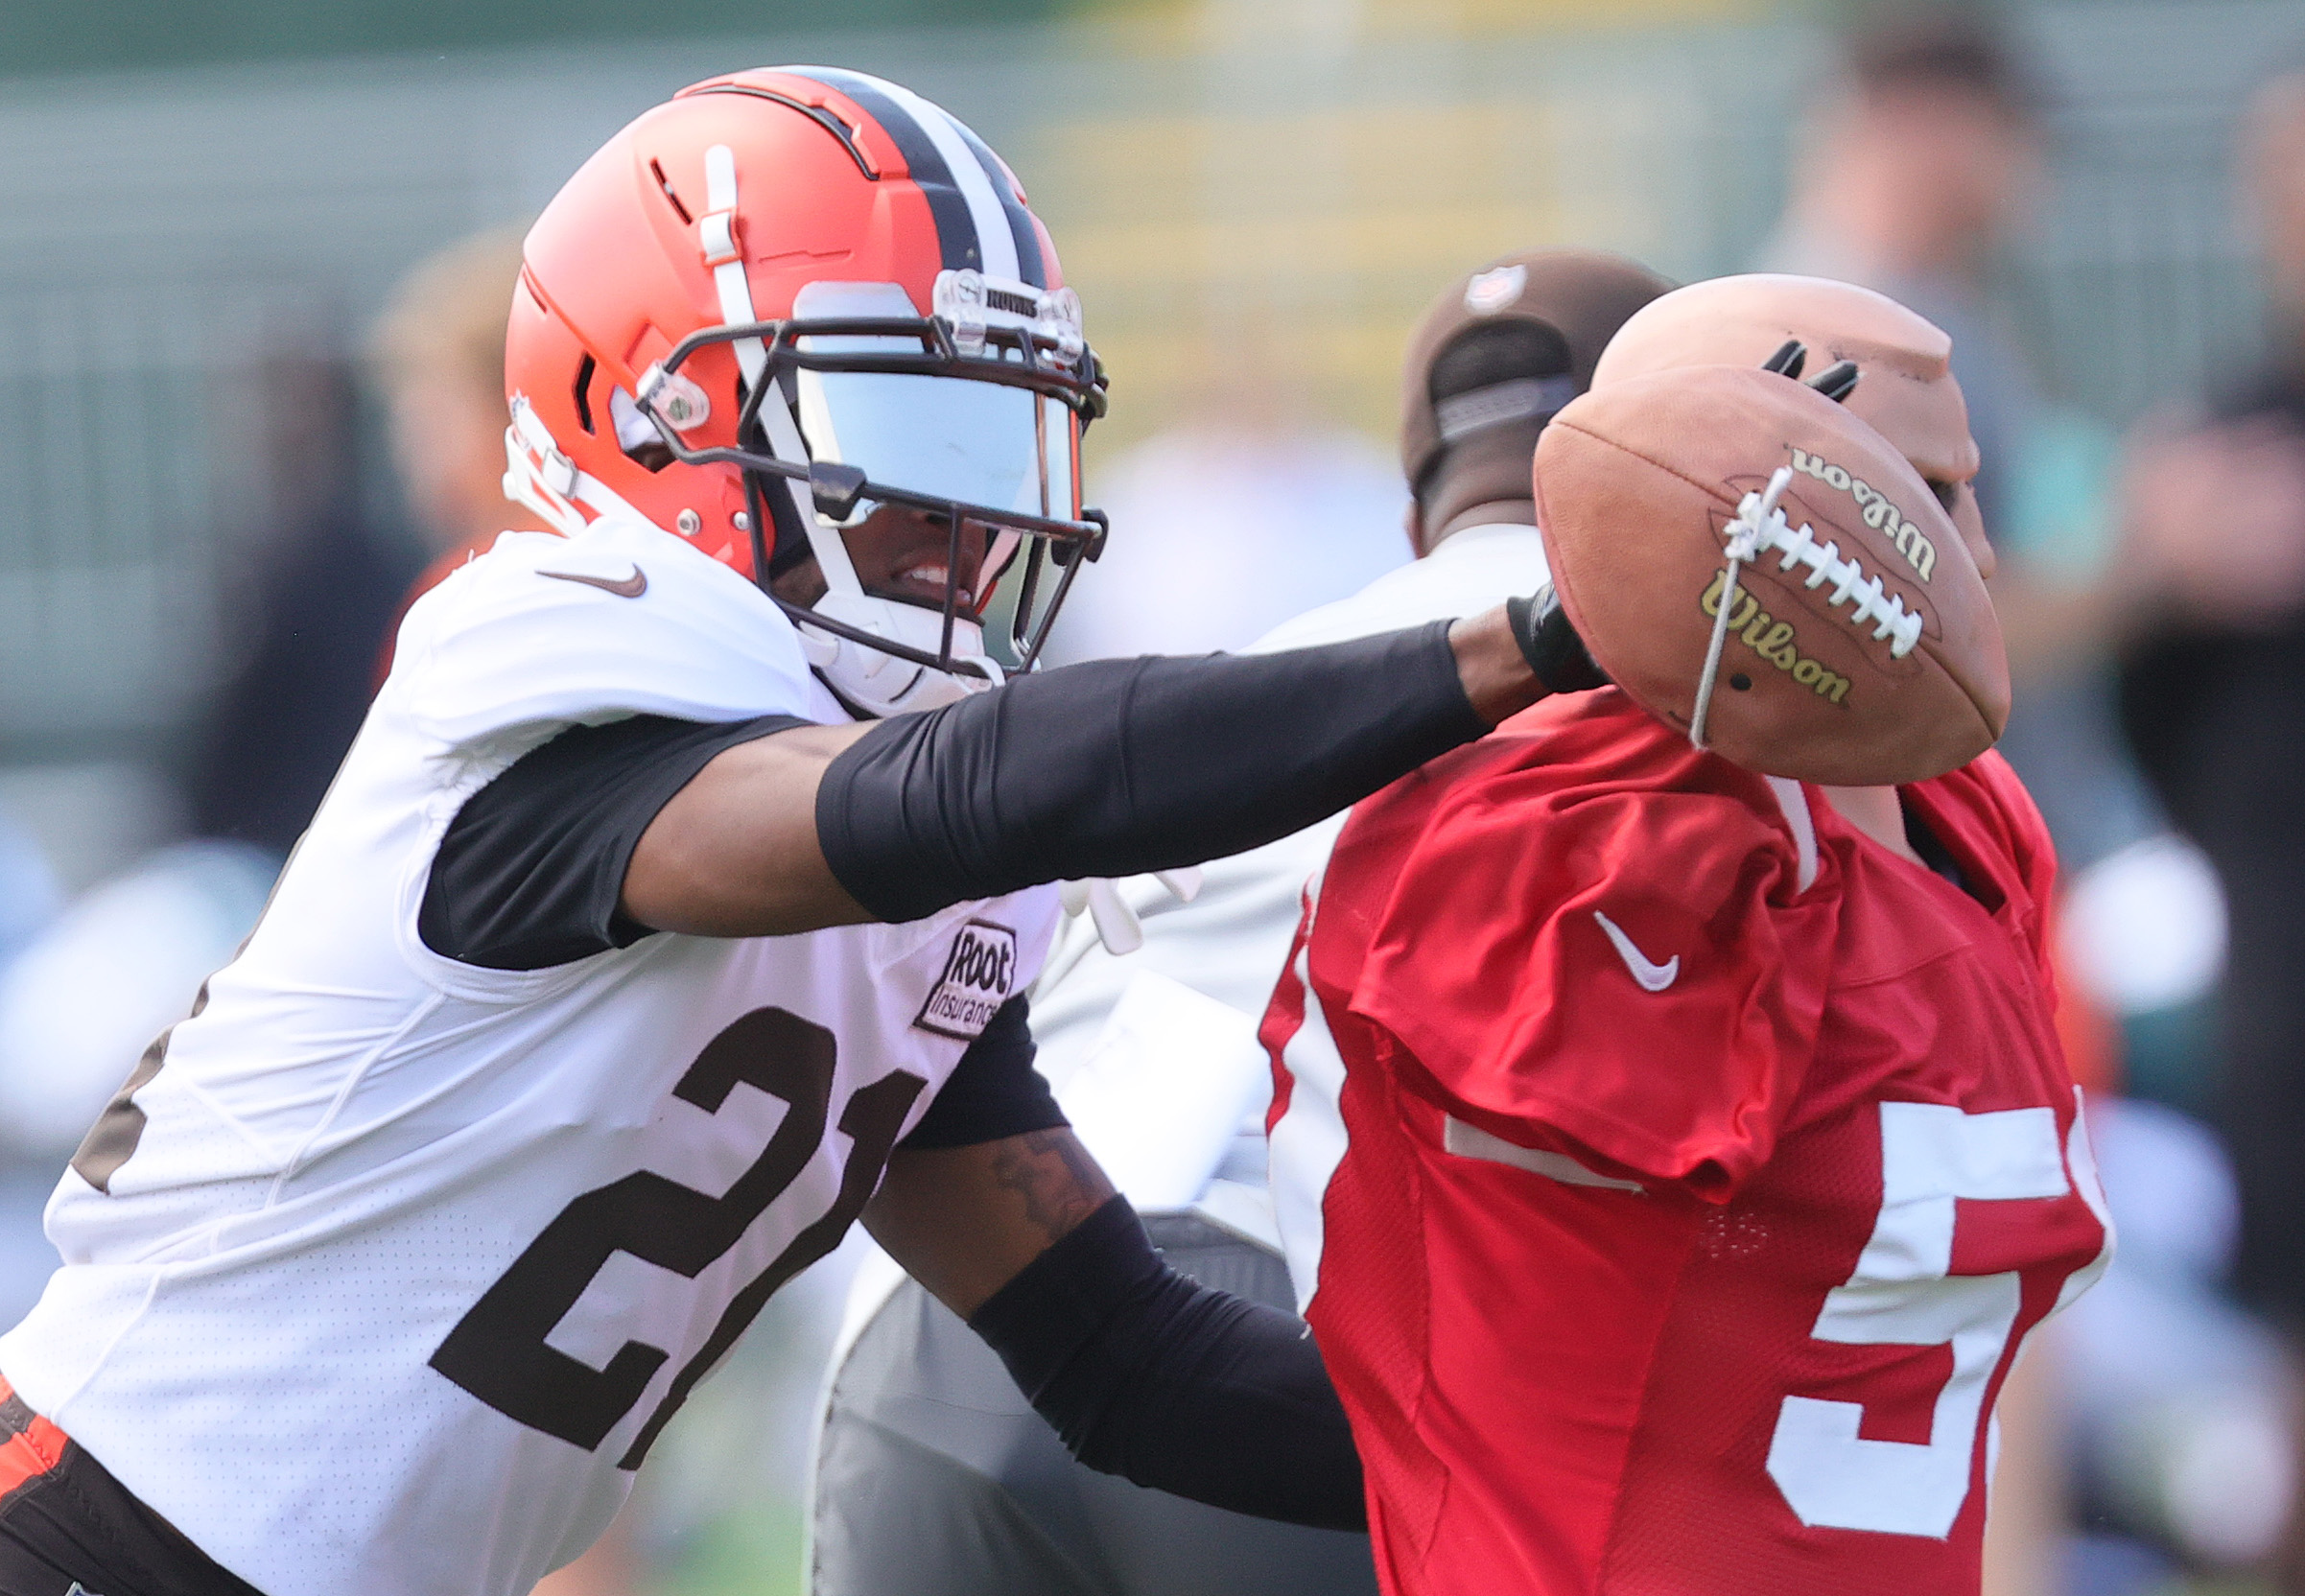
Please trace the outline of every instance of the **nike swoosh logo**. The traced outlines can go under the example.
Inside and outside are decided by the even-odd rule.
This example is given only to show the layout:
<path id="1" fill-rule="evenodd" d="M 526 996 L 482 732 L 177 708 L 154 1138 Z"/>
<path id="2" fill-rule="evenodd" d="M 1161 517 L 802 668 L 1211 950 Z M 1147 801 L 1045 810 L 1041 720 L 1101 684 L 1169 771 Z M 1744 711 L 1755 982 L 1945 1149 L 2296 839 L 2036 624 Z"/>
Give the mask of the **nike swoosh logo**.
<path id="1" fill-rule="evenodd" d="M 629 577 L 615 579 L 589 575 L 545 571 L 537 573 L 543 576 L 594 587 L 623 598 L 638 598 L 647 590 L 647 578 L 636 563 Z"/>
<path id="2" fill-rule="evenodd" d="M 1645 956 L 1622 928 L 1597 908 L 1593 914 L 1635 981 L 1644 990 L 1651 993 L 1662 992 L 1672 985 L 1680 973 L 1680 959 L 1678 954 L 1660 966 Z"/>

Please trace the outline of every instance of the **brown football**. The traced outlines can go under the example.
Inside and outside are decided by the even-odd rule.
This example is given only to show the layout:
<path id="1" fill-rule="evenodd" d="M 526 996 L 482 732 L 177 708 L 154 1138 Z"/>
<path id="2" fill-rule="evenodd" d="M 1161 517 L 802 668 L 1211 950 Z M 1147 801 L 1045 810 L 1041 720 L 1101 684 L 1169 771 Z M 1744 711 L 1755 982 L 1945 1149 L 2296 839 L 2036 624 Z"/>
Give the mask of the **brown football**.
<path id="1" fill-rule="evenodd" d="M 1998 739 L 2011 703 L 2006 657 L 1991 599 L 1961 534 L 1910 463 L 1869 424 L 1802 384 L 1758 367 L 1713 365 L 1662 370 L 1581 396 L 1560 411 L 1542 433 L 1533 466 L 1537 513 L 1562 603 L 1600 667 L 1652 713 L 1686 732 L 1721 598 L 1726 542 L 1741 503 L 1785 466 L 1793 475 L 1779 501 L 1786 530 L 1742 566 L 1707 723 L 1706 745 L 1740 765 L 1769 774 L 1834 785 L 1888 785 L 1927 779 L 1964 764 Z"/>

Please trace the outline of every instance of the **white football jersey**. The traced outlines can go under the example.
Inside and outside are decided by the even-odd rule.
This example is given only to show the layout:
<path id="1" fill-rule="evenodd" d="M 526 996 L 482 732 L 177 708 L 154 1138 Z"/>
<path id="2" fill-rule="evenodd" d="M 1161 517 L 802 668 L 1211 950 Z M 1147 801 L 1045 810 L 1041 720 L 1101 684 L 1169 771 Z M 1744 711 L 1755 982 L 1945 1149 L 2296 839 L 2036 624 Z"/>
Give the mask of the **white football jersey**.
<path id="1" fill-rule="evenodd" d="M 0 1341 L 0 1375 L 213 1558 L 272 1596 L 509 1596 L 574 1557 L 607 1525 L 660 1428 L 781 1283 L 835 1244 L 873 1190 L 884 1163 L 1002 1000 L 1033 979 L 1058 914 L 1053 888 L 962 905 L 925 920 L 744 941 L 665 934 L 540 972 L 482 970 L 431 952 L 416 928 L 435 849 L 464 799 L 559 731 L 644 713 L 712 722 L 786 713 L 827 723 L 848 718 L 810 673 L 790 623 L 748 580 L 652 528 L 601 522 L 577 538 L 512 533 L 412 607 L 389 678 L 251 940 L 130 1083 L 50 1203 L 49 1232 L 66 1261 L 29 1318 Z"/>

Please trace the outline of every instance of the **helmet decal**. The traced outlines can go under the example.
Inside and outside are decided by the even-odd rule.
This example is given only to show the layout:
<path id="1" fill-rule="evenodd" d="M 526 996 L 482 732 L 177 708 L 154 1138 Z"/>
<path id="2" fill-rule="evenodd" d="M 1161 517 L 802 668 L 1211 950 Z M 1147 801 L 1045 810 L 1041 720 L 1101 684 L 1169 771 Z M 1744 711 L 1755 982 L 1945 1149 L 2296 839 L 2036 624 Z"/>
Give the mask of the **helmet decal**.
<path id="1" fill-rule="evenodd" d="M 902 151 L 913 180 L 927 195 L 943 247 L 946 270 L 975 269 L 990 276 L 1019 280 L 1039 289 L 1048 286 L 1038 235 L 1029 213 L 1015 195 L 1011 176 L 976 135 L 947 111 L 897 85 L 835 68 L 803 67 L 793 73 L 838 90 L 871 114 Z"/>
<path id="2" fill-rule="evenodd" d="M 970 128 L 954 119 L 951 123 L 978 162 L 1005 214 L 1018 263 L 1016 277 L 1037 288 L 1047 288 L 1047 282 L 1038 232 L 1029 210 L 1018 197 L 1013 176 L 996 155 Z"/>

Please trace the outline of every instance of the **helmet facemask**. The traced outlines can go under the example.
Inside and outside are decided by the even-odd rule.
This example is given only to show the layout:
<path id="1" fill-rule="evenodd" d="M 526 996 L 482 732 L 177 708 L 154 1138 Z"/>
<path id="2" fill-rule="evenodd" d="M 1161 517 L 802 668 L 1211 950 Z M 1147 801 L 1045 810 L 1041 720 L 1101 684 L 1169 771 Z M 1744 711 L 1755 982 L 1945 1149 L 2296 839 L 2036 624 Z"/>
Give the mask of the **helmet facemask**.
<path id="1" fill-rule="evenodd" d="M 901 286 L 883 283 L 813 283 L 801 290 L 789 319 L 709 326 L 684 340 L 640 380 L 633 406 L 677 462 L 737 465 L 743 476 L 755 580 L 796 622 L 813 666 L 852 709 L 876 715 L 931 706 L 996 684 L 1004 673 L 982 644 L 987 615 L 1002 617 L 1012 669 L 1032 668 L 1081 564 L 1102 552 L 1104 517 L 1079 506 L 1079 434 L 1105 408 L 1103 373 L 1081 335 L 1075 295 L 987 281 L 974 270 L 945 270 L 936 280 L 934 314 L 919 316 Z M 942 602 L 865 589 L 847 534 L 875 516 L 911 513 L 934 520 L 945 535 Z M 691 447 L 681 436 L 710 405 L 681 368 L 699 349 L 720 342 L 735 346 L 742 405 L 735 446 Z M 809 605 L 776 595 L 770 584 L 813 555 L 826 589 Z"/>

